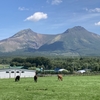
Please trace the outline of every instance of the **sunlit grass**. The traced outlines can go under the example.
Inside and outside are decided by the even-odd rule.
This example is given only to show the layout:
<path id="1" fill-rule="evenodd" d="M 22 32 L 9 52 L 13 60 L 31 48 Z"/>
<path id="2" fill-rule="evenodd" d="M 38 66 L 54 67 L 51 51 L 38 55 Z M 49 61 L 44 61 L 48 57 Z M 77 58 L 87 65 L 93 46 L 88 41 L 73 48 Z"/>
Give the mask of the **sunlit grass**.
<path id="1" fill-rule="evenodd" d="M 0 69 L 7 68 L 9 68 L 9 65 L 7 64 L 0 64 Z"/>
<path id="2" fill-rule="evenodd" d="M 0 79 L 0 100 L 100 100 L 100 76 L 65 76 L 63 81 L 58 81 L 56 76 L 53 76 L 49 77 L 40 77 L 39 76 L 38 81 L 36 84 L 33 80 L 33 78 L 20 78 L 22 79 L 18 82 L 14 82 L 14 79 Z"/>

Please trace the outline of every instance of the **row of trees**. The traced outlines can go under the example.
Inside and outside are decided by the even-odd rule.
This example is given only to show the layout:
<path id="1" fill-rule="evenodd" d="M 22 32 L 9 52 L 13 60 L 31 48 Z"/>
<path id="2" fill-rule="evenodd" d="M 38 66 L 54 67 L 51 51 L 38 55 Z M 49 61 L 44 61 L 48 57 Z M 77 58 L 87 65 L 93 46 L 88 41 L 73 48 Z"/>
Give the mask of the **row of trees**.
<path id="1" fill-rule="evenodd" d="M 48 69 L 51 69 L 50 63 L 50 59 L 43 57 L 37 57 L 35 58 L 25 58 L 27 59 L 20 58 L 16 58 L 12 59 L 11 64 L 10 62 L 10 66 L 23 66 L 28 69 L 28 68 L 33 67 L 39 68 L 38 67 L 40 68 L 41 67 Z"/>
<path id="2" fill-rule="evenodd" d="M 52 58 L 40 57 L 37 57 L 33 58 L 13 58 L 10 63 L 11 66 L 23 66 L 28 69 L 33 68 L 41 68 L 41 67 L 45 69 L 50 69 L 48 70 L 59 68 L 64 68 L 71 72 L 72 72 L 83 69 L 91 69 L 91 71 L 100 71 L 100 58 L 98 57 L 83 57 L 79 58 L 81 57 L 69 58 Z"/>

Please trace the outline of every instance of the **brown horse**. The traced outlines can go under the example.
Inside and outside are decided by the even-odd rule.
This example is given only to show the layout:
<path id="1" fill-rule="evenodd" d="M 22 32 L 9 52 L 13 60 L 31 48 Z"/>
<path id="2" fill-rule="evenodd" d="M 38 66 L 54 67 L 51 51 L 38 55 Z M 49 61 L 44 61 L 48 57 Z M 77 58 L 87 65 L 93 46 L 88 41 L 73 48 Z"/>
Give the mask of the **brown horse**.
<path id="1" fill-rule="evenodd" d="M 63 80 L 62 75 L 58 74 L 57 77 L 58 75 L 58 80 L 62 80 L 61 81 Z"/>

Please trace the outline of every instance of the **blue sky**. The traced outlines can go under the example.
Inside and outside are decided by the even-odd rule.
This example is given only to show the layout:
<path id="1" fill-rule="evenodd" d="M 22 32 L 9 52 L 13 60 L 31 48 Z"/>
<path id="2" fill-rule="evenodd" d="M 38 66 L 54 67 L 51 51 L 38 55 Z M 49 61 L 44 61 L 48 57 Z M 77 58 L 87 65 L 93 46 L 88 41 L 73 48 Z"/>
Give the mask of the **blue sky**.
<path id="1" fill-rule="evenodd" d="M 100 34 L 100 0 L 0 0 L 0 40 L 7 38 L 8 38 L 21 30 L 30 28 L 31 29 L 35 32 L 43 34 L 57 34 L 62 33 L 68 29 L 69 28 L 71 28 L 75 26 L 81 26 L 87 29 L 88 31 Z"/>

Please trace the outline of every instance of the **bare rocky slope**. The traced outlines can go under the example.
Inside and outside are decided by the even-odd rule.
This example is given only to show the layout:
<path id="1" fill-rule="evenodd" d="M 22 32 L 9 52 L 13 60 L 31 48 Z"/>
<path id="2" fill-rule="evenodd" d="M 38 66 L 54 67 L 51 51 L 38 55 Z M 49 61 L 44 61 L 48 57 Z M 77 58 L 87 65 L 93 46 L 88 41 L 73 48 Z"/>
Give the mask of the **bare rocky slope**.
<path id="1" fill-rule="evenodd" d="M 24 52 L 30 52 L 30 49 L 33 52 L 48 52 L 52 54 L 56 54 L 69 55 L 99 55 L 100 53 L 100 35 L 90 32 L 84 28 L 80 26 L 75 26 L 75 27 L 68 29 L 64 32 L 60 34 L 54 35 L 50 35 L 37 33 L 32 31 L 31 29 L 27 29 L 20 31 L 13 36 L 8 38 L 1 41 L 0 42 L 0 52 L 14 52 L 20 50 L 22 50 Z"/>
<path id="2" fill-rule="evenodd" d="M 47 42 L 47 40 L 48 42 L 51 37 L 52 39 L 52 35 L 45 35 L 34 32 L 30 29 L 27 29 L 20 31 L 13 36 L 9 38 L 5 39 L 1 41 L 0 42 L 0 52 L 11 52 L 19 50 L 27 49 L 28 48 L 37 49 Z"/>

